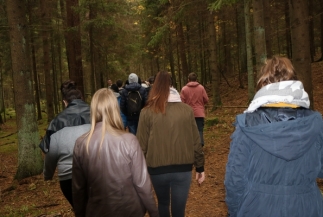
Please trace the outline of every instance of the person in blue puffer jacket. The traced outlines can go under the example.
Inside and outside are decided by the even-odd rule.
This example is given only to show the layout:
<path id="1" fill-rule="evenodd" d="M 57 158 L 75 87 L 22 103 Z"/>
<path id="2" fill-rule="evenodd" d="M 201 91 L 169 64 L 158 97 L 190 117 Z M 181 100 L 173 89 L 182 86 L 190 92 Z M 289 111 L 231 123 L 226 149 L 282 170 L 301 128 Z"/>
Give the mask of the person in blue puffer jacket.
<path id="1" fill-rule="evenodd" d="M 318 112 L 309 109 L 310 103 L 308 95 L 304 89 L 302 82 L 298 80 L 292 64 L 288 58 L 276 56 L 271 59 L 262 67 L 259 80 L 257 84 L 257 92 L 248 108 L 244 113 L 237 116 L 235 124 L 235 130 L 231 137 L 230 151 L 226 168 L 225 180 L 226 196 L 225 200 L 228 207 L 229 217 L 318 217 L 323 216 L 323 198 L 316 181 L 317 178 L 323 178 L 323 126 L 322 115 Z"/>

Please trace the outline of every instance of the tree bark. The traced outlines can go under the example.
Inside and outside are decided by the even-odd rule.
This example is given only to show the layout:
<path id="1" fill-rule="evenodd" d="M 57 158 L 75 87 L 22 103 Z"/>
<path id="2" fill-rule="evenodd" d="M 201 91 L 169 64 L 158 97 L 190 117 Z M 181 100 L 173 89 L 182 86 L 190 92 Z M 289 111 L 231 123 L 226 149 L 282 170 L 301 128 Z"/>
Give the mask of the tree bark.
<path id="1" fill-rule="evenodd" d="M 295 69 L 298 73 L 298 78 L 303 82 L 305 90 L 307 91 L 311 103 L 311 107 L 313 110 L 313 92 L 312 81 L 311 64 L 310 43 L 309 26 L 308 17 L 309 19 L 308 12 L 308 4 L 307 0 L 289 0 L 289 4 L 291 17 L 291 32 L 292 50 L 293 62 Z"/>
<path id="2" fill-rule="evenodd" d="M 79 16 L 77 12 L 75 12 L 75 7 L 78 7 L 78 0 L 67 0 L 66 3 L 66 22 L 67 26 L 66 41 L 66 50 L 67 54 L 68 64 L 70 79 L 76 82 L 78 88 L 82 93 L 84 97 L 83 71 L 82 60 L 81 42 L 80 25 L 80 20 Z"/>
<path id="3" fill-rule="evenodd" d="M 210 64 L 210 68 L 212 76 L 212 91 L 213 97 L 212 106 L 212 110 L 215 110 L 217 105 L 218 106 L 222 104 L 219 90 L 220 84 L 220 73 L 218 69 L 217 71 L 216 52 L 216 38 L 215 23 L 214 19 L 215 19 L 213 12 L 212 13 L 210 10 L 208 19 L 209 23 L 208 27 L 209 41 L 209 46 L 210 58 L 209 57 Z"/>
<path id="4" fill-rule="evenodd" d="M 271 33 L 274 31 L 271 31 L 272 27 L 271 26 L 271 15 L 272 17 L 271 4 L 270 6 L 271 1 L 267 0 L 262 0 L 263 4 L 264 18 L 265 36 L 266 48 L 267 55 L 265 56 L 271 57 L 273 56 L 272 43 L 272 38 Z"/>
<path id="5" fill-rule="evenodd" d="M 323 1 L 320 1 L 320 12 L 321 10 L 320 19 L 320 42 L 321 58 L 318 60 L 323 61 Z"/>
<path id="6" fill-rule="evenodd" d="M 176 90 L 177 88 L 177 82 L 175 71 L 175 67 L 173 53 L 173 47 L 172 36 L 171 38 L 172 34 L 172 31 L 170 30 L 169 29 L 168 42 L 169 43 L 167 47 L 168 47 L 168 56 L 170 67 L 171 72 L 173 81 L 173 86 L 174 86 Z"/>
<path id="7" fill-rule="evenodd" d="M 4 103 L 3 90 L 3 78 L 2 67 L 2 63 L 0 60 L 0 125 L 3 124 L 4 124 L 4 118 L 2 118 L 2 112 L 4 115 L 5 118 L 5 107 Z M 1 131 L 1 127 L 0 129 Z"/>
<path id="8" fill-rule="evenodd" d="M 286 26 L 285 28 L 286 46 L 286 50 L 287 56 L 288 58 L 292 58 L 292 50 L 291 33 L 291 28 L 289 6 L 289 0 L 285 0 L 285 22 Z"/>
<path id="9" fill-rule="evenodd" d="M 34 30 L 32 29 L 30 29 L 29 34 L 30 34 L 31 48 L 32 66 L 32 68 L 34 83 L 33 87 L 35 92 L 35 99 L 37 111 L 37 120 L 41 120 L 42 118 L 42 114 L 40 102 L 40 92 L 38 75 L 37 68 L 36 63 L 37 65 L 36 59 L 36 55 L 34 37 Z M 31 26 L 34 20 L 34 17 L 32 12 L 32 8 L 33 8 L 30 1 L 28 1 L 28 7 L 29 25 Z"/>
<path id="10" fill-rule="evenodd" d="M 266 40 L 265 36 L 264 19 L 263 0 L 253 0 L 253 12 L 254 30 L 255 50 L 256 66 L 256 70 L 258 74 L 265 61 L 267 57 L 266 50 Z"/>
<path id="11" fill-rule="evenodd" d="M 53 77 L 51 71 L 51 67 L 52 63 L 50 55 L 50 39 L 49 41 L 50 35 L 51 25 L 49 7 L 50 9 L 50 5 L 49 5 L 51 1 L 47 0 L 41 0 L 41 13 L 42 29 L 43 51 L 43 62 L 45 81 L 46 99 L 47 115 L 47 119 L 49 123 L 54 117 L 54 113 L 53 94 L 54 90 L 53 89 Z"/>
<path id="12" fill-rule="evenodd" d="M 35 175 L 41 174 L 43 169 L 43 163 L 41 155 L 41 151 L 38 147 L 40 135 L 39 135 L 34 102 L 31 73 L 31 64 L 29 48 L 28 27 L 25 8 L 26 8 L 25 1 L 15 0 L 7 0 L 6 5 L 9 29 L 12 66 L 15 104 L 18 141 L 18 168 L 15 177 L 18 180 Z"/>
<path id="13" fill-rule="evenodd" d="M 245 21 L 246 41 L 247 60 L 248 76 L 248 98 L 250 102 L 253 98 L 255 93 L 255 85 L 254 76 L 253 63 L 252 58 L 253 60 L 252 53 L 252 44 L 251 40 L 252 34 L 250 27 L 250 1 L 248 0 L 244 0 L 244 5 Z"/>
<path id="14" fill-rule="evenodd" d="M 315 54 L 314 31 L 314 24 L 313 19 L 314 17 L 313 12 L 314 8 L 313 7 L 313 0 L 308 0 L 308 5 L 309 21 L 308 19 L 309 27 L 309 31 L 310 47 L 311 62 L 315 61 L 314 60 Z"/>
<path id="15" fill-rule="evenodd" d="M 186 55 L 185 42 L 184 34 L 183 29 L 182 23 L 179 23 L 177 26 L 178 37 L 179 39 L 180 55 L 182 70 L 183 73 L 182 74 L 184 81 L 186 81 L 188 77 L 189 72 L 188 71 L 188 67 Z"/>
<path id="16" fill-rule="evenodd" d="M 237 16 L 236 20 L 237 32 L 238 38 L 237 36 L 237 41 L 239 53 L 239 59 L 238 57 L 239 65 L 239 86 L 240 88 L 244 88 L 243 79 L 243 74 L 247 73 L 247 60 L 246 41 L 246 37 L 245 22 L 244 11 L 243 2 L 239 2 L 238 4 L 237 2 L 236 12 Z"/>

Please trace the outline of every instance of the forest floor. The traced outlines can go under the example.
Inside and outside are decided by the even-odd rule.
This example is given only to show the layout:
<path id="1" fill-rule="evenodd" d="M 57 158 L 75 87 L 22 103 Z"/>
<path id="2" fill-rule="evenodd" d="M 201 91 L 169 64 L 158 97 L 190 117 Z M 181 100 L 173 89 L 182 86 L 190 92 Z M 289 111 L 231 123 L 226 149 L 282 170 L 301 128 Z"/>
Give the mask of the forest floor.
<path id="1" fill-rule="evenodd" d="M 243 112 L 248 107 L 247 89 L 238 89 L 239 85 L 237 75 L 226 75 L 228 82 L 222 79 L 221 86 L 221 98 L 223 106 L 212 112 L 209 105 L 207 116 L 207 123 L 205 127 L 205 144 L 204 148 L 205 156 L 205 165 L 206 181 L 199 186 L 194 179 L 195 175 L 193 176 L 186 209 L 186 217 L 223 217 L 227 216 L 227 208 L 224 200 L 225 196 L 224 179 L 226 162 L 229 150 L 230 136 L 234 129 L 233 124 L 236 115 Z M 19 182 L 13 180 L 17 167 L 17 142 L 8 142 L 10 134 L 16 133 L 14 118 L 9 118 L 4 126 L 0 126 L 0 216 L 34 216 L 41 217 L 48 216 L 52 217 L 61 216 L 65 217 L 74 216 L 69 204 L 61 193 L 57 176 L 56 174 L 53 180 L 49 181 L 43 181 L 43 175 L 27 178 Z M 315 109 L 323 113 L 323 103 L 321 103 L 323 92 L 323 62 L 312 63 L 314 99 L 314 105 Z M 46 128 L 45 124 L 41 122 L 40 132 L 44 133 Z M 323 181 L 318 181 L 320 186 L 323 186 Z M 245 85 L 247 84 L 245 77 Z"/>

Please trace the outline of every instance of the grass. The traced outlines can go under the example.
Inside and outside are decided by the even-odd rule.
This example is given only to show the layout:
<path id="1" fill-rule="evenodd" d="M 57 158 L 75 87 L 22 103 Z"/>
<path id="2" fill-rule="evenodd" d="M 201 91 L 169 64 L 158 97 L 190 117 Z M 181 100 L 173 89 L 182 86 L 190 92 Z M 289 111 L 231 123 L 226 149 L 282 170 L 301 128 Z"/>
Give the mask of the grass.
<path id="1" fill-rule="evenodd" d="M 10 108 L 6 110 L 6 120 L 5 124 L 1 125 L 0 128 L 0 153 L 5 154 L 10 153 L 17 152 L 18 148 L 17 143 L 17 138 L 16 115 L 14 110 Z"/>
<path id="2" fill-rule="evenodd" d="M 208 127 L 213 126 L 219 123 L 219 119 L 216 117 L 210 117 L 206 119 L 205 120 L 205 125 Z"/>
<path id="3" fill-rule="evenodd" d="M 3 215 L 4 213 L 7 217 L 30 216 L 31 216 L 31 212 L 33 217 L 34 216 L 37 216 L 41 214 L 41 211 L 37 210 L 35 205 L 27 206 L 29 205 L 23 205 L 17 209 L 16 208 L 14 209 L 10 206 L 5 206 Z"/>

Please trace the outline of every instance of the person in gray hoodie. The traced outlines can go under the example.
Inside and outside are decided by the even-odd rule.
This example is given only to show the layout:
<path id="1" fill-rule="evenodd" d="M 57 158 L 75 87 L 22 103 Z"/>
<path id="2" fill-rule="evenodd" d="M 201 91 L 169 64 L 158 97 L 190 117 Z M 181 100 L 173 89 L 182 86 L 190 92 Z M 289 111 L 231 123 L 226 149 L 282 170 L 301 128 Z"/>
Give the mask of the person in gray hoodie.
<path id="1" fill-rule="evenodd" d="M 322 115 L 318 112 L 309 109 L 310 101 L 301 81 L 298 80 L 294 69 L 289 59 L 282 57 L 274 57 L 268 60 L 261 70 L 261 76 L 257 84 L 257 92 L 248 108 L 244 113 L 237 116 L 235 124 L 235 131 L 231 137 L 231 142 L 225 177 L 226 201 L 230 217 L 284 217 L 288 216 L 297 217 L 316 217 L 323 216 L 323 198 L 316 182 L 316 178 L 323 178 L 323 126 Z"/>
<path id="2" fill-rule="evenodd" d="M 61 85 L 61 91 L 64 103 L 66 108 L 53 119 L 47 129 L 46 134 L 40 144 L 40 147 L 45 154 L 43 175 L 45 180 L 52 180 L 56 167 L 58 168 L 58 175 L 61 189 L 65 197 L 73 207 L 72 196 L 72 157 L 73 149 L 76 139 L 87 131 L 89 130 L 90 116 L 90 108 L 88 104 L 83 101 L 83 97 L 81 91 L 77 89 L 74 81 L 68 80 Z M 79 127 L 72 127 L 82 125 Z"/>
<path id="3" fill-rule="evenodd" d="M 52 180 L 55 173 L 56 167 L 60 183 L 60 187 L 65 197 L 73 208 L 72 187 L 72 169 L 73 151 L 76 139 L 81 136 L 90 130 L 91 124 L 85 124 L 77 126 L 70 127 L 66 127 L 60 130 L 51 136 L 49 152 L 45 155 L 44 168 L 43 175 L 44 173 L 44 180 Z"/>

